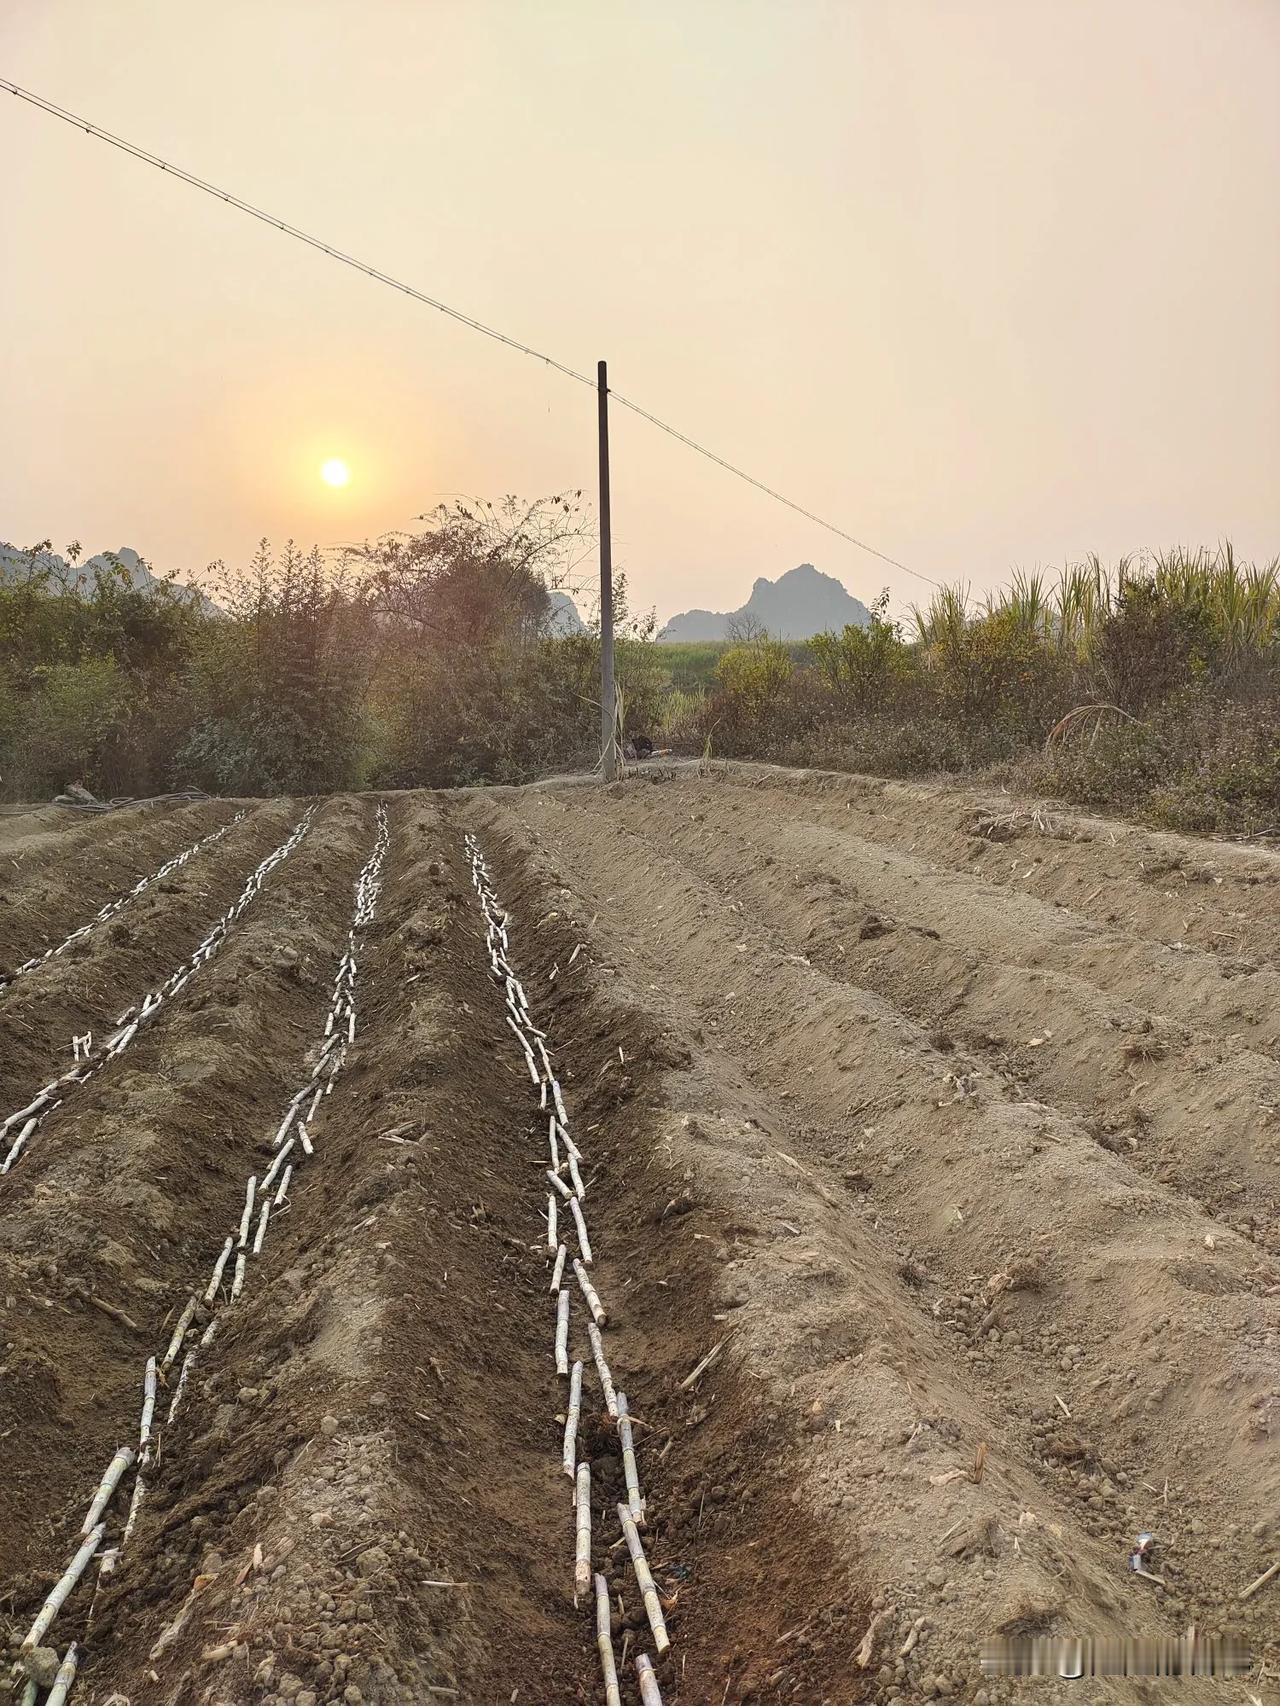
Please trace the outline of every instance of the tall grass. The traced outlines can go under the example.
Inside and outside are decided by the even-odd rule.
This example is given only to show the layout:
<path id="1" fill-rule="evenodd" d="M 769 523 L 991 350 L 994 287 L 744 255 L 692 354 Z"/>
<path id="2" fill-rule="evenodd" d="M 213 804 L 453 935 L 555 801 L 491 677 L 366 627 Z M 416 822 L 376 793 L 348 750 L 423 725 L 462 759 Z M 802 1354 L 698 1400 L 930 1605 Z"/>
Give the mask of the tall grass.
<path id="1" fill-rule="evenodd" d="M 657 729 L 664 743 L 681 736 L 685 730 L 695 723 L 706 703 L 706 692 L 700 688 L 689 690 L 672 685 L 659 701 L 657 713 Z"/>
<path id="2" fill-rule="evenodd" d="M 973 608 L 970 586 L 961 583 L 940 587 L 926 607 L 910 607 L 916 638 L 925 649 L 955 647 L 976 619 L 1003 617 L 1013 630 L 1035 637 L 1081 664 L 1093 661 L 1108 624 L 1120 615 L 1138 587 L 1148 586 L 1172 607 L 1201 616 L 1229 656 L 1238 659 L 1273 653 L 1280 638 L 1280 558 L 1260 567 L 1239 562 L 1229 541 L 1215 549 L 1175 550 L 1155 555 L 1148 565 L 1137 564 L 1132 557 L 1122 557 L 1114 567 L 1105 567 L 1095 553 L 1062 570 L 1054 586 L 1043 573 L 1016 571 L 1007 589 L 988 595 L 980 611 Z"/>
<path id="3" fill-rule="evenodd" d="M 935 593 L 929 605 L 924 608 L 914 604 L 909 607 L 909 613 L 915 628 L 915 637 L 924 647 L 956 644 L 968 628 L 971 591 L 968 583 L 941 586 Z"/>
<path id="4" fill-rule="evenodd" d="M 659 639 L 653 643 L 655 656 L 666 669 L 673 690 L 686 691 L 708 687 L 713 683 L 718 662 L 728 648 L 728 641 L 666 641 Z"/>
<path id="5" fill-rule="evenodd" d="M 700 721 L 691 718 L 690 745 L 711 725 L 723 754 L 841 767 L 899 776 L 935 771 L 970 772 L 1002 766 L 1004 778 L 1073 800 L 1118 806 L 1171 826 L 1249 833 L 1280 823 L 1280 560 L 1261 567 L 1244 564 L 1226 544 L 1215 550 L 1179 550 L 1105 565 L 1093 555 L 1055 575 L 1022 571 L 979 604 L 963 582 L 939 588 L 927 606 L 914 608 L 906 635 L 878 600 L 870 625 L 809 641 L 809 667 L 784 673 L 773 655 L 767 694 L 754 689 L 765 659 L 744 646 L 724 654 Z"/>

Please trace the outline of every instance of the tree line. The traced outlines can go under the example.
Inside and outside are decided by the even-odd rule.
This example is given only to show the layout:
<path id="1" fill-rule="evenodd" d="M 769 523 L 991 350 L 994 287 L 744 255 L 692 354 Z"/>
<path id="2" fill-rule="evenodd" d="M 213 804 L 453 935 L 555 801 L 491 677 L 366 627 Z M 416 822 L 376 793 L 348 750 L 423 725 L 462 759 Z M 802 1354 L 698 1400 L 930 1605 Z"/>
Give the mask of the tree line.
<path id="1" fill-rule="evenodd" d="M 563 631 L 556 595 L 594 555 L 594 535 L 579 492 L 530 501 L 452 503 L 420 519 L 417 527 L 325 559 L 319 551 L 262 546 L 244 573 L 213 565 L 217 606 L 168 581 L 140 587 L 112 562 L 61 572 L 37 549 L 10 560 L 0 584 L 0 788 L 7 799 L 42 800 L 76 779 L 104 798 L 196 787 L 231 795 L 516 782 L 597 762 L 599 634 Z M 1248 833 L 1280 825 L 1280 570 L 1241 563 L 1227 546 L 1105 566 L 1093 558 L 1057 576 L 1023 575 L 979 605 L 962 585 L 944 588 L 904 623 L 891 619 L 885 594 L 865 624 L 790 645 L 745 629 L 692 676 L 686 649 L 655 643 L 652 620 L 631 616 L 619 577 L 617 667 L 624 734 L 644 734 L 677 754 L 758 758 L 891 775 L 970 774 L 1073 802 L 1115 807 L 1173 827 Z"/>
<path id="2" fill-rule="evenodd" d="M 590 632 L 562 635 L 553 596 L 591 549 L 591 530 L 577 492 L 526 503 L 516 499 L 440 506 L 414 530 L 346 551 L 335 561 L 289 543 L 276 552 L 264 541 L 245 572 L 230 576 L 221 562 L 210 566 L 216 606 L 170 580 L 139 586 L 117 561 L 85 570 L 52 568 L 44 546 L 17 554 L 0 587 L 0 785 L 9 799 L 45 799 L 74 779 L 104 797 L 142 797 L 184 786 L 226 794 L 311 793 L 358 787 L 444 786 L 479 781 L 513 781 L 583 759 L 598 730 L 598 643 Z M 620 585 L 623 690 L 637 675 L 645 628 L 627 616 L 625 580 Z"/>

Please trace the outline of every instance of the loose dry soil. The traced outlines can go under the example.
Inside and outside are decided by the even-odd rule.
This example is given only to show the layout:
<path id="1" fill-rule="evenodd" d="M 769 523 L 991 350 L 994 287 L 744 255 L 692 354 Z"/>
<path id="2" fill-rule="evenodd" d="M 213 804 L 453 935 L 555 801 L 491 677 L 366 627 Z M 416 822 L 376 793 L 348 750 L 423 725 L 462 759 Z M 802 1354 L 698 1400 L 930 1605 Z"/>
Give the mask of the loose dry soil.
<path id="1" fill-rule="evenodd" d="M 490 969 L 462 837 L 476 835 L 511 921 L 511 957 L 556 1061 L 585 1164 L 595 1283 L 610 1310 L 605 1349 L 634 1416 L 652 1562 L 673 1640 L 658 1669 L 667 1706 L 1017 1698 L 1155 1701 L 1161 1683 L 1018 1683 L 982 1676 L 978 1643 L 999 1634 L 1239 1634 L 1258 1662 L 1243 1682 L 1178 1684 L 1185 1699 L 1280 1700 L 1280 1575 L 1244 1603 L 1238 1592 L 1280 1556 L 1280 858 L 1264 849 L 1194 841 L 968 792 L 739 765 L 653 771 L 622 783 L 388 796 L 392 838 L 380 909 L 361 950 L 358 1036 L 272 1242 L 194 1372 L 116 1573 L 83 1578 L 48 1639 L 83 1644 L 75 1700 L 113 1706 L 603 1702 L 591 1615 L 572 1601 L 573 1529 L 545 1233 L 546 1128 Z M 314 1065 L 376 802 L 349 795 L 321 802 L 308 835 L 173 1004 L 48 1119 L 0 1188 L 0 1639 L 17 1645 L 78 1542 L 84 1511 L 112 1452 L 136 1434 L 141 1374 L 239 1218 L 246 1173 L 265 1165 L 286 1102 Z M 77 946 L 0 994 L 0 1118 L 70 1065 L 72 1033 L 97 1032 L 183 961 L 306 802 L 217 802 L 65 825 L 44 812 L 2 822 L 0 972 L 61 939 L 96 908 L 244 806 L 244 821 Z M 610 1581 L 626 1706 L 638 1703 L 632 1659 L 651 1639 L 611 1509 L 624 1494 L 620 1448 L 599 1396 L 578 1302 L 572 1340 L 588 1366 L 582 1441 L 595 1492 L 594 1564 Z M 1155 1534 L 1151 1583 L 1127 1569 L 1141 1530 Z"/>

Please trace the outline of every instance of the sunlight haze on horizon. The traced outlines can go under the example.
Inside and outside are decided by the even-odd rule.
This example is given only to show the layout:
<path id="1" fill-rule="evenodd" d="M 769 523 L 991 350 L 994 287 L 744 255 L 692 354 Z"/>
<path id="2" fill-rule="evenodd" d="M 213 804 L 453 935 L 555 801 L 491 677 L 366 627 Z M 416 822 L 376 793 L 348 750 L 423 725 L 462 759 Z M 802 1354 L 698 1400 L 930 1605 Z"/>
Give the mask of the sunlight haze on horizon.
<path id="1" fill-rule="evenodd" d="M 1246 559 L 1280 553 L 1280 6 L 1264 0 L 977 0 L 713 1 L 598 7 L 581 0 L 224 4 L 10 0 L 0 21 L 2 75 L 576 368 L 607 358 L 614 387 L 751 474 L 932 579 L 995 588 L 1015 569 L 1229 538 Z M 596 489 L 595 399 L 588 390 L 7 95 L 0 102 L 5 171 L 0 540 L 137 549 L 159 571 L 198 578 L 212 559 L 245 568 L 260 536 L 328 547 L 402 528 L 444 498 Z M 618 407 L 612 411 L 614 550 L 638 607 L 733 609 L 763 577 L 810 560 L 868 603 L 887 584 L 896 609 L 931 590 L 781 506 Z"/>

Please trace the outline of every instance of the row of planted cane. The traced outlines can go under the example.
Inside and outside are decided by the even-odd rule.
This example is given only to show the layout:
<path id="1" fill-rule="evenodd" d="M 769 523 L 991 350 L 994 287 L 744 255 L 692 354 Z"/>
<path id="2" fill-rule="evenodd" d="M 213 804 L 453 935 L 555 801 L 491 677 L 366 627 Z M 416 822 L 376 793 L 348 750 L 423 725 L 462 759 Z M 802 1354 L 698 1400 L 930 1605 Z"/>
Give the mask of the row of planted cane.
<path id="1" fill-rule="evenodd" d="M 0 995 L 21 977 L 34 971 L 51 959 L 59 957 L 85 938 L 103 923 L 115 916 L 146 890 L 186 864 L 190 859 L 219 841 L 244 819 L 246 813 L 241 809 L 226 823 L 203 836 L 164 862 L 154 871 L 140 878 L 128 889 L 100 906 L 95 913 L 60 942 L 41 953 L 30 957 L 7 973 L 0 972 Z"/>
<path id="2" fill-rule="evenodd" d="M 353 915 L 316 1058 L 306 1081 L 291 1099 L 271 1141 L 272 1159 L 260 1175 L 250 1174 L 238 1223 L 216 1256 L 207 1284 L 188 1298 L 162 1354 L 148 1357 L 143 1374 L 143 1398 L 137 1445 L 122 1445 L 113 1455 L 84 1517 L 80 1546 L 44 1602 L 21 1646 L 28 1671 L 36 1668 L 32 1661 L 62 1608 L 96 1556 L 100 1583 L 113 1572 L 132 1534 L 146 1489 L 146 1472 L 155 1459 L 160 1435 L 155 1413 L 161 1388 L 170 1390 L 163 1428 L 174 1424 L 199 1353 L 213 1343 L 223 1309 L 231 1306 L 244 1290 L 252 1259 L 261 1256 L 273 1214 L 288 1207 L 290 1183 L 298 1167 L 315 1152 L 317 1127 L 324 1098 L 331 1094 L 356 1034 L 355 986 L 364 932 L 375 917 L 390 840 L 386 807 L 378 804 L 373 848 L 356 881 Z M 43 1706 L 62 1706 L 76 1674 L 79 1652 L 74 1640 L 67 1649 Z M 117 1495 L 130 1472 L 134 1471 L 131 1495 L 121 1524 Z M 41 1692 L 37 1682 L 28 1676 L 20 1706 L 35 1706 Z M 119 1537 L 103 1546 L 112 1527 Z"/>
<path id="3" fill-rule="evenodd" d="M 28 1147 L 32 1138 L 50 1115 L 111 1060 L 122 1054 L 133 1042 L 140 1030 L 154 1021 L 167 1002 L 176 997 L 219 950 L 244 912 L 252 905 L 273 869 L 289 858 L 309 830 L 315 809 L 309 807 L 288 837 L 259 863 L 230 907 L 219 916 L 189 958 L 174 969 L 161 984 L 119 1014 L 107 1039 L 95 1047 L 90 1038 L 76 1040 L 76 1064 L 43 1087 L 29 1104 L 0 1120 L 0 1141 L 8 1140 L 11 1131 L 16 1131 L 0 1164 L 0 1174 L 7 1174 Z"/>
<path id="4" fill-rule="evenodd" d="M 640 1535 L 647 1522 L 626 1395 L 617 1388 L 606 1358 L 602 1333 L 609 1315 L 588 1272 L 595 1262 L 582 1204 L 588 1190 L 582 1171 L 586 1157 L 572 1136 L 563 1091 L 553 1065 L 546 1032 L 531 1016 L 526 992 L 512 964 L 511 919 L 498 900 L 485 859 L 473 835 L 466 836 L 466 849 L 485 926 L 491 976 L 504 992 L 506 1021 L 518 1042 L 546 1127 L 548 1144 L 546 1242 L 552 1265 L 550 1291 L 555 1300 L 554 1359 L 557 1375 L 569 1382 L 561 1463 L 573 1486 L 574 1535 L 574 1602 L 588 1595 L 594 1611 L 606 1706 L 621 1706 L 612 1631 L 612 1610 L 606 1576 L 591 1569 L 593 1524 L 590 1463 L 578 1460 L 577 1447 L 583 1396 L 584 1360 L 569 1360 L 574 1291 L 562 1283 L 570 1267 L 586 1316 L 585 1331 L 605 1411 L 617 1431 L 628 1499 L 616 1505 L 616 1516 L 630 1559 L 657 1655 L 663 1655 L 671 1646 L 661 1603 Z M 641 1652 L 634 1661 L 643 1706 L 661 1706 L 661 1695 L 651 1656 Z M 577 1254 L 571 1257 L 559 1231 L 563 1212 L 569 1215 Z"/>

